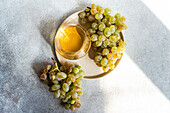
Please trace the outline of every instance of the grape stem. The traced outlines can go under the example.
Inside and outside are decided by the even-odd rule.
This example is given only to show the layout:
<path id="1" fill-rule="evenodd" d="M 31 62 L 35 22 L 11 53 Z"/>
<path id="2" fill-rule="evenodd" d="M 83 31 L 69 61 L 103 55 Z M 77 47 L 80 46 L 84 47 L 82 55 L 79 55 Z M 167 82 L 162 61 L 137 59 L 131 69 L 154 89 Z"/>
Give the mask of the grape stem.
<path id="1" fill-rule="evenodd" d="M 48 62 L 47 59 L 45 59 L 46 63 L 49 63 L 53 61 L 53 62 L 57 62 L 54 60 L 52 60 Z"/>
<path id="2" fill-rule="evenodd" d="M 61 72 L 59 71 L 61 70 L 59 70 L 57 62 L 54 60 L 55 59 L 51 57 L 51 58 L 54 63 L 56 67 L 55 69 L 57 69 L 57 71 Z"/>
<path id="3" fill-rule="evenodd" d="M 92 8 L 90 7 L 86 7 L 90 9 Z"/>

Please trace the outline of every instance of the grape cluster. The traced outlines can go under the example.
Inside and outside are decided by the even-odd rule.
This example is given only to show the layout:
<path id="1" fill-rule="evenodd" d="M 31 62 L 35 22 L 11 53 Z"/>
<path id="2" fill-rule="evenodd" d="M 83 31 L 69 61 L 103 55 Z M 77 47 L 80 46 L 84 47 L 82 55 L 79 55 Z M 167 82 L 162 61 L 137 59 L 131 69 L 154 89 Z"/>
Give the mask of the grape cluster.
<path id="1" fill-rule="evenodd" d="M 90 35 L 89 37 L 92 42 L 92 46 L 96 53 L 95 54 L 95 60 L 94 58 L 95 63 L 99 66 L 102 66 L 104 72 L 106 72 L 110 69 L 114 69 L 115 65 L 114 64 L 115 61 L 121 57 L 121 53 L 125 52 L 126 50 L 125 48 L 126 44 L 120 37 L 119 35 L 120 31 L 128 29 L 127 28 L 127 27 L 125 23 L 124 23 L 126 19 L 118 13 L 113 16 L 110 15 L 111 11 L 111 9 L 107 8 L 104 9 L 104 8 L 98 5 L 92 4 L 91 7 L 87 7 L 84 11 L 80 12 L 78 15 L 80 19 L 81 24 L 84 25 L 88 22 L 92 23 L 91 24 L 91 27 L 88 31 Z"/>
<path id="2" fill-rule="evenodd" d="M 52 92 L 54 92 L 54 97 L 57 98 L 61 98 L 63 102 L 65 105 L 65 109 L 69 110 L 69 109 L 74 112 L 76 109 L 81 107 L 81 101 L 79 97 L 79 96 L 83 95 L 81 84 L 82 82 L 82 78 L 84 77 L 85 73 L 81 68 L 81 66 L 77 66 L 72 64 L 68 64 L 67 62 L 63 65 L 59 69 L 56 62 L 54 60 L 54 65 L 48 65 L 44 68 L 41 70 L 41 74 L 42 73 L 40 77 L 44 82 L 50 86 L 50 89 L 48 89 Z"/>

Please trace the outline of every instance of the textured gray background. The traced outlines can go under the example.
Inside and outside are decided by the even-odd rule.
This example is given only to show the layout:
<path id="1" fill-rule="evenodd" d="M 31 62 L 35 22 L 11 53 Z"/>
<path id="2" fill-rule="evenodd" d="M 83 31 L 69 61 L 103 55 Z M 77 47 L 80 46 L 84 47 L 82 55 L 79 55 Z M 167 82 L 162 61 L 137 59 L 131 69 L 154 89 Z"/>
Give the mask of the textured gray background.
<path id="1" fill-rule="evenodd" d="M 147 76 L 166 98 L 169 102 L 170 96 L 170 32 L 152 13 L 140 0 L 106 0 L 102 1 L 80 0 L 1 0 L 0 3 L 0 113 L 7 113 L 11 112 L 16 113 L 28 112 L 29 113 L 45 113 L 49 112 L 53 113 L 55 112 L 59 113 L 66 112 L 60 104 L 60 100 L 54 99 L 53 94 L 48 91 L 48 87 L 41 82 L 38 77 L 39 71 L 45 64 L 44 59 L 53 56 L 50 44 L 48 39 L 53 29 L 57 27 L 62 20 L 71 14 L 88 6 L 92 3 L 95 3 L 112 9 L 112 14 L 119 12 L 127 18 L 127 22 L 128 30 L 124 32 L 127 44 L 127 54 L 137 65 L 143 72 Z M 116 79 L 118 79 L 119 74 L 117 74 L 117 78 L 114 78 L 115 84 L 111 84 L 109 85 L 106 93 L 100 86 L 105 86 L 109 80 L 107 77 L 99 80 L 83 80 L 84 94 L 81 98 L 83 100 L 81 109 L 77 110 L 78 112 L 89 113 L 96 113 L 111 112 L 106 109 L 108 98 L 116 94 L 115 90 L 122 91 L 118 87 L 122 85 L 116 85 Z M 118 66 L 119 69 L 125 70 L 124 74 L 121 73 L 125 78 L 121 81 L 128 80 L 126 67 Z M 112 108 L 117 107 L 117 113 L 124 113 L 121 107 L 114 104 Z M 145 113 L 153 110 L 155 106 L 151 106 L 148 111 L 144 111 L 147 106 L 140 107 Z M 134 111 L 130 108 L 125 113 L 137 113 L 141 111 Z M 143 93 L 147 94 L 150 90 L 145 90 Z M 131 73 L 132 76 L 138 73 Z M 140 106 L 140 100 L 139 103 L 134 103 Z M 134 81 L 128 81 L 133 84 Z M 129 88 L 130 87 L 122 86 L 122 87 Z M 126 106 L 131 107 L 127 104 Z M 111 107 L 107 109 L 112 109 Z"/>

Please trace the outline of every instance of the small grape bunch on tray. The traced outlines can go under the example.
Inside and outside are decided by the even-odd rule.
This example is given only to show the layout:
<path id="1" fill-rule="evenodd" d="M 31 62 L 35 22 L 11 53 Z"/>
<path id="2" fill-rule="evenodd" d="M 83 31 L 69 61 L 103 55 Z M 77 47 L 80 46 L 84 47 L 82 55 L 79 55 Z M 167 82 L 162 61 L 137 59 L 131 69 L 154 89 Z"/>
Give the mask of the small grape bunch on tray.
<path id="1" fill-rule="evenodd" d="M 121 54 L 126 51 L 126 44 L 120 37 L 120 33 L 122 30 L 126 30 L 127 28 L 126 24 L 124 23 L 126 19 L 118 13 L 113 16 L 110 15 L 111 11 L 111 9 L 107 8 L 104 9 L 104 8 L 98 5 L 92 4 L 91 7 L 87 7 L 84 11 L 80 12 L 78 15 L 80 19 L 81 24 L 84 25 L 88 22 L 90 22 L 91 27 L 88 30 L 90 37 L 89 37 L 92 42 L 92 46 L 95 52 L 95 60 L 94 58 L 95 63 L 99 66 L 102 66 L 104 72 L 106 72 L 110 69 L 114 69 L 115 65 L 114 64 L 117 59 L 121 58 Z"/>
<path id="2" fill-rule="evenodd" d="M 59 69 L 57 65 L 57 63 L 53 58 L 54 65 L 48 65 L 44 68 L 42 68 L 41 72 L 41 74 L 40 78 L 51 88 L 49 90 L 52 92 L 54 92 L 54 97 L 62 99 L 62 101 L 65 105 L 65 109 L 69 110 L 69 109 L 74 112 L 77 109 L 75 108 L 80 108 L 81 104 L 81 100 L 80 100 L 79 96 L 83 95 L 81 83 L 82 83 L 82 79 L 85 75 L 85 73 L 81 68 L 81 66 L 77 66 L 73 64 L 68 64 L 67 62 L 63 65 Z"/>

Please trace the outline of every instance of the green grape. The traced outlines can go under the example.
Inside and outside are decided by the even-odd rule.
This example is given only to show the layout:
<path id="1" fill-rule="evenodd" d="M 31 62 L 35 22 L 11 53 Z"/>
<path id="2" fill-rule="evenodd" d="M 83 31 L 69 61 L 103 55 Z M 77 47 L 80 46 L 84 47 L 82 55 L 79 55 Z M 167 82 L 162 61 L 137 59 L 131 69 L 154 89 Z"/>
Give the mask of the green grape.
<path id="1" fill-rule="evenodd" d="M 103 49 L 102 54 L 103 55 L 107 55 L 109 52 L 109 50 L 107 49 Z"/>
<path id="2" fill-rule="evenodd" d="M 46 68 L 42 68 L 41 71 L 41 73 L 47 73 L 48 72 Z"/>
<path id="3" fill-rule="evenodd" d="M 95 21 L 95 17 L 93 15 L 89 15 L 88 18 L 89 21 L 91 22 Z"/>
<path id="4" fill-rule="evenodd" d="M 67 70 L 69 71 L 67 72 L 72 72 L 72 71 L 75 66 L 76 65 L 71 64 L 69 65 Z"/>
<path id="5" fill-rule="evenodd" d="M 71 96 L 70 92 L 67 92 L 65 97 L 67 98 L 65 99 L 70 99 L 71 97 Z"/>
<path id="6" fill-rule="evenodd" d="M 114 27 L 116 26 L 112 25 L 110 27 L 111 33 L 114 33 L 116 28 Z"/>
<path id="7" fill-rule="evenodd" d="M 91 4 L 91 9 L 97 9 L 97 6 L 95 4 Z"/>
<path id="8" fill-rule="evenodd" d="M 52 75 L 51 78 L 51 80 L 57 79 L 56 75 Z M 59 79 L 58 78 L 58 80 L 59 80 Z"/>
<path id="9" fill-rule="evenodd" d="M 68 76 L 63 72 L 58 72 L 57 75 L 58 78 L 60 79 L 64 79 Z"/>
<path id="10" fill-rule="evenodd" d="M 101 47 L 102 48 L 108 48 L 106 47 L 108 46 L 103 43 Z"/>
<path id="11" fill-rule="evenodd" d="M 103 7 L 99 7 L 98 12 L 99 14 L 103 14 L 104 12 L 104 8 Z"/>
<path id="12" fill-rule="evenodd" d="M 76 108 L 73 104 L 70 108 L 71 111 L 74 112 L 76 111 Z"/>
<path id="13" fill-rule="evenodd" d="M 101 61 L 102 57 L 101 55 L 97 55 L 96 57 L 95 55 L 95 62 L 97 62 Z"/>
<path id="14" fill-rule="evenodd" d="M 71 78 L 67 78 L 66 81 L 67 84 L 70 85 L 71 85 Z"/>
<path id="15" fill-rule="evenodd" d="M 108 59 L 108 65 L 113 64 L 114 64 L 114 61 L 116 60 L 112 59 Z M 112 52 L 112 54 L 113 54 L 113 53 Z"/>
<path id="16" fill-rule="evenodd" d="M 107 56 L 108 59 L 113 59 L 114 55 L 113 53 L 108 53 Z"/>
<path id="17" fill-rule="evenodd" d="M 112 53 L 116 54 L 118 51 L 117 47 L 112 47 L 111 50 Z"/>
<path id="18" fill-rule="evenodd" d="M 121 24 L 121 21 L 117 20 L 115 23 L 117 26 Z"/>
<path id="19" fill-rule="evenodd" d="M 95 14 L 95 18 L 98 20 L 100 20 L 104 17 L 103 16 L 102 14 L 97 14 L 99 13 Z"/>
<path id="20" fill-rule="evenodd" d="M 84 93 L 80 90 L 81 91 L 77 91 L 78 96 L 82 96 L 83 94 Z"/>
<path id="21" fill-rule="evenodd" d="M 82 25 L 85 25 L 87 22 L 86 18 L 82 18 L 80 21 Z"/>
<path id="22" fill-rule="evenodd" d="M 76 103 L 81 103 L 81 99 L 79 98 L 77 98 L 76 101 Z"/>
<path id="23" fill-rule="evenodd" d="M 76 79 L 74 75 L 75 74 L 69 74 L 68 77 L 71 81 L 71 82 L 75 82 L 75 78 Z M 75 73 L 76 72 L 80 70 L 75 69 Z M 77 67 L 76 66 L 76 68 L 77 68 Z M 73 70 L 74 72 L 74 69 Z"/>
<path id="24" fill-rule="evenodd" d="M 96 33 L 97 32 L 93 29 L 88 29 L 89 34 L 91 35 Z"/>
<path id="25" fill-rule="evenodd" d="M 124 30 L 128 29 L 127 28 L 126 24 L 124 23 L 120 24 L 119 23 L 118 27 L 117 27 L 119 31 Z"/>
<path id="26" fill-rule="evenodd" d="M 75 77 L 76 79 L 79 78 L 79 74 L 75 74 Z"/>
<path id="27" fill-rule="evenodd" d="M 94 15 L 98 13 L 97 9 L 91 9 L 90 11 L 92 15 Z"/>
<path id="28" fill-rule="evenodd" d="M 79 73 L 78 73 L 80 78 L 83 78 L 85 76 L 85 72 L 82 70 L 80 70 Z"/>
<path id="29" fill-rule="evenodd" d="M 125 48 L 126 44 L 125 42 L 121 41 L 118 43 L 119 47 L 124 48 Z"/>
<path id="30" fill-rule="evenodd" d="M 65 91 L 61 89 L 60 91 L 60 95 L 64 95 L 65 96 L 66 95 Z"/>
<path id="31" fill-rule="evenodd" d="M 97 34 L 100 35 L 104 35 L 103 31 L 97 31 Z"/>
<path id="32" fill-rule="evenodd" d="M 64 98 L 61 100 L 64 102 L 68 102 L 68 99 Z"/>
<path id="33" fill-rule="evenodd" d="M 98 47 L 102 45 L 102 41 L 96 41 L 96 46 Z"/>
<path id="34" fill-rule="evenodd" d="M 102 31 L 106 28 L 105 24 L 100 24 L 99 26 L 99 30 Z"/>
<path id="35" fill-rule="evenodd" d="M 75 102 L 75 100 L 71 100 L 71 102 L 69 103 L 74 104 Z"/>
<path id="36" fill-rule="evenodd" d="M 94 22 L 98 23 L 98 25 L 101 21 L 102 20 L 98 20 L 96 18 Z"/>
<path id="37" fill-rule="evenodd" d="M 54 94 L 55 98 L 59 98 L 60 96 L 60 90 L 56 90 Z"/>
<path id="38" fill-rule="evenodd" d="M 90 15 L 90 13 L 87 13 L 86 16 L 89 17 Z"/>
<path id="39" fill-rule="evenodd" d="M 58 84 L 56 84 L 52 86 L 51 89 L 53 91 L 55 91 L 61 88 L 62 87 Z"/>
<path id="40" fill-rule="evenodd" d="M 114 42 L 110 42 L 109 47 L 115 47 L 116 45 L 116 43 Z"/>
<path id="41" fill-rule="evenodd" d="M 109 20 L 109 18 L 112 16 L 108 15 L 105 15 L 105 18 Z"/>
<path id="42" fill-rule="evenodd" d="M 48 74 L 44 73 L 42 75 L 41 73 L 40 79 L 45 80 L 47 79 L 47 75 Z"/>
<path id="43" fill-rule="evenodd" d="M 107 8 L 105 8 L 104 11 L 104 15 L 109 15 L 111 13 L 111 9 Z"/>
<path id="44" fill-rule="evenodd" d="M 78 85 L 81 85 L 82 81 L 82 80 L 83 79 L 80 78 L 76 79 L 75 83 Z"/>
<path id="45" fill-rule="evenodd" d="M 82 89 L 78 86 L 74 86 L 73 89 L 74 91 L 78 91 Z"/>
<path id="46" fill-rule="evenodd" d="M 109 67 L 103 67 L 103 71 L 105 72 L 109 71 Z"/>
<path id="47" fill-rule="evenodd" d="M 107 39 L 103 42 L 105 45 L 110 45 L 110 41 L 111 40 Z"/>
<path id="48" fill-rule="evenodd" d="M 79 73 L 79 69 L 77 67 L 73 69 L 73 71 L 75 74 Z"/>
<path id="49" fill-rule="evenodd" d="M 99 10 L 100 6 L 98 5 L 97 4 L 96 9 Z"/>
<path id="50" fill-rule="evenodd" d="M 123 16 L 118 20 L 122 23 L 125 22 L 126 18 Z"/>
<path id="51" fill-rule="evenodd" d="M 92 40 L 90 41 L 97 41 L 98 39 L 98 35 L 97 34 L 93 34 L 90 39 Z"/>
<path id="52" fill-rule="evenodd" d="M 55 84 L 58 84 L 59 83 L 58 80 L 55 79 L 51 81 Z"/>
<path id="53" fill-rule="evenodd" d="M 64 99 L 65 97 L 65 95 L 60 95 L 60 99 Z"/>
<path id="54" fill-rule="evenodd" d="M 107 27 L 106 29 L 105 27 L 104 34 L 107 38 L 108 37 L 111 35 L 111 31 L 109 27 Z"/>
<path id="55" fill-rule="evenodd" d="M 109 22 L 110 20 L 111 24 L 114 24 L 116 20 L 112 15 L 110 18 L 109 16 Z"/>
<path id="56" fill-rule="evenodd" d="M 114 17 L 117 19 L 115 20 L 117 20 L 122 16 L 118 13 L 116 13 Z"/>
<path id="57" fill-rule="evenodd" d="M 111 26 L 111 22 L 109 21 L 106 22 L 107 27 Z"/>
<path id="58" fill-rule="evenodd" d="M 117 28 L 113 34 L 114 35 L 118 35 L 119 34 L 119 30 L 118 32 Z"/>
<path id="59" fill-rule="evenodd" d="M 69 85 L 67 83 L 63 83 L 62 88 L 65 92 L 68 92 L 69 90 Z"/>
<path id="60" fill-rule="evenodd" d="M 81 12 L 78 14 L 80 18 L 85 18 L 86 14 L 84 11 L 82 12 Z"/>
<path id="61" fill-rule="evenodd" d="M 109 65 L 110 70 L 111 69 L 114 69 L 116 67 L 114 66 L 116 65 L 113 64 Z"/>
<path id="62" fill-rule="evenodd" d="M 76 67 L 80 70 L 81 70 L 81 66 Z"/>
<path id="63" fill-rule="evenodd" d="M 72 104 L 65 104 L 65 109 L 68 110 L 70 109 L 71 105 Z"/>
<path id="64" fill-rule="evenodd" d="M 65 95 L 61 95 L 60 93 L 60 97 L 61 99 L 65 98 Z"/>
<path id="65" fill-rule="evenodd" d="M 72 99 L 76 99 L 77 97 L 77 92 L 73 90 L 72 89 L 70 93 L 72 97 Z"/>
<path id="66" fill-rule="evenodd" d="M 55 72 L 49 72 L 49 79 L 52 80 L 52 76 L 55 76 Z M 42 77 L 41 78 L 42 80 Z"/>
<path id="67" fill-rule="evenodd" d="M 50 70 L 52 66 L 51 65 L 47 65 L 46 68 L 48 72 Z"/>
<path id="68" fill-rule="evenodd" d="M 95 14 L 95 19 L 100 20 L 99 14 L 97 14 L 99 13 Z"/>
<path id="69" fill-rule="evenodd" d="M 107 20 L 107 18 L 103 18 L 102 21 L 102 22 L 106 24 Z"/>
<path id="70" fill-rule="evenodd" d="M 108 62 L 108 59 L 107 58 L 103 58 L 100 63 L 101 63 L 102 66 L 106 66 Z"/>
<path id="71" fill-rule="evenodd" d="M 90 10 L 91 9 L 87 8 L 86 7 L 85 12 L 89 12 Z"/>
<path id="72" fill-rule="evenodd" d="M 102 35 L 101 35 L 98 37 L 99 41 L 105 41 L 106 39 L 106 37 Z"/>
<path id="73" fill-rule="evenodd" d="M 76 86 L 80 87 L 82 86 L 74 82 L 73 85 L 74 87 L 71 89 L 74 90 L 72 89 Z"/>
<path id="74" fill-rule="evenodd" d="M 64 66 L 60 66 L 60 70 L 62 71 L 66 71 L 65 70 Z"/>
<path id="75" fill-rule="evenodd" d="M 98 28 L 98 24 L 95 22 L 93 22 L 91 26 L 92 26 L 93 29 L 97 30 Z"/>
<path id="76" fill-rule="evenodd" d="M 81 106 L 81 104 L 76 102 L 74 105 L 76 108 L 80 108 Z"/>
<path id="77" fill-rule="evenodd" d="M 112 42 L 117 42 L 117 37 L 112 35 L 109 37 L 109 40 Z"/>
<path id="78" fill-rule="evenodd" d="M 123 31 L 124 30 L 126 30 L 128 28 L 126 24 L 124 23 L 122 23 L 124 27 Z"/>

